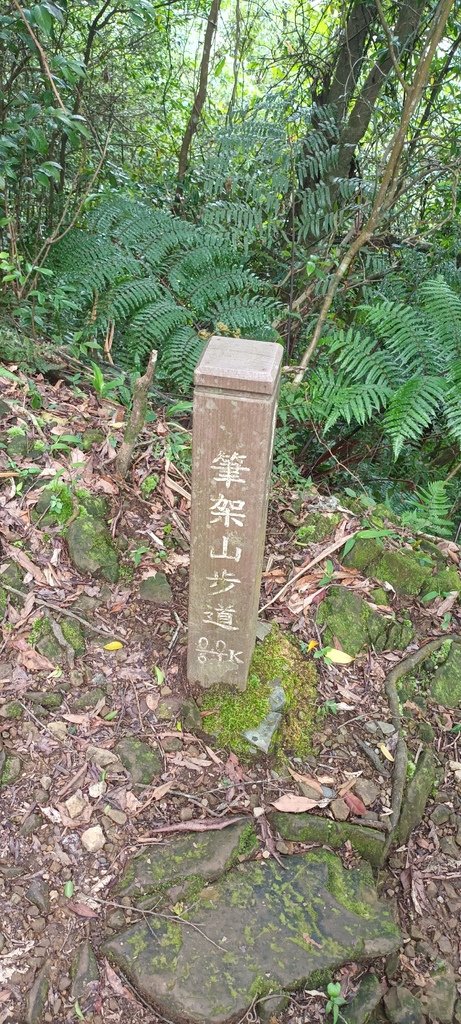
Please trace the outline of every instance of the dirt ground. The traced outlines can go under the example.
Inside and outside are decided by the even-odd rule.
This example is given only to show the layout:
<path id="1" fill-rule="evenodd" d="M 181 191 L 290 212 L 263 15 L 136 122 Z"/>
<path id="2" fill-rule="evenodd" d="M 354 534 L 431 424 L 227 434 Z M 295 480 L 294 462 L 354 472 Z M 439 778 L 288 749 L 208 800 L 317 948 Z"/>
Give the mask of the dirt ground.
<path id="1" fill-rule="evenodd" d="M 185 676 L 189 519 L 188 434 L 182 423 L 168 426 L 162 415 L 146 427 L 128 483 L 116 481 L 113 446 L 123 427 L 123 410 L 87 391 L 37 378 L 31 390 L 21 372 L 12 368 L 13 379 L 0 379 L 1 396 L 11 410 L 2 416 L 2 430 L 18 425 L 43 446 L 41 452 L 26 452 L 12 460 L 0 449 L 0 567 L 18 559 L 28 594 L 24 603 L 7 602 L 0 648 L 0 714 L 13 701 L 21 705 L 17 716 L 0 718 L 4 754 L 20 761 L 17 780 L 0 788 L 0 1024 L 26 1020 L 28 995 L 41 968 L 47 964 L 50 984 L 43 1021 L 152 1022 L 158 1020 L 104 960 L 85 1006 L 72 997 L 71 963 L 77 946 L 87 937 L 96 953 L 102 939 L 138 914 L 125 899 L 117 899 L 113 888 L 126 861 L 148 840 L 164 841 L 163 827 L 175 823 L 185 831 L 191 822 L 221 819 L 265 809 L 286 792 L 300 792 L 292 776 L 262 756 L 247 764 L 157 713 L 163 701 L 190 695 Z M 424 991 L 438 958 L 451 962 L 461 991 L 461 798 L 448 763 L 461 760 L 454 716 L 435 707 L 431 714 L 436 750 L 447 773 L 409 845 L 394 852 L 380 878 L 380 889 L 394 904 L 403 934 L 403 948 L 393 964 L 381 965 L 382 980 L 400 978 L 416 994 Z M 358 798 L 349 807 L 349 821 L 373 821 L 384 830 L 390 814 L 393 744 L 379 724 L 391 722 L 383 681 L 401 653 L 361 654 L 348 666 L 328 665 L 320 658 L 317 723 L 312 757 L 290 764 L 299 775 L 321 778 L 338 796 L 353 795 L 357 782 L 367 780 L 377 787 L 372 811 Z M 293 634 L 312 658 L 319 639 L 314 612 L 325 591 L 325 562 L 320 562 L 278 599 L 278 591 L 300 569 L 323 551 L 333 562 L 333 579 L 366 595 L 372 584 L 339 564 L 328 549 L 357 525 L 353 515 L 344 509 L 333 540 L 301 546 L 285 516 L 300 496 L 300 516 L 319 504 L 316 492 L 297 496 L 276 485 L 271 500 L 261 603 L 275 599 L 263 616 Z M 41 487 L 60 474 L 61 481 L 107 497 L 111 503 L 110 528 L 120 553 L 121 573 L 117 585 L 80 576 L 69 559 L 62 529 L 31 518 Z M 44 613 L 59 620 L 59 609 L 73 612 L 100 632 L 85 628 L 86 652 L 74 660 L 65 646 L 58 668 L 29 644 L 34 622 Z M 157 744 L 162 756 L 162 773 L 150 786 L 135 786 L 127 772 L 96 765 L 90 756 L 92 747 L 109 753 L 126 734 Z M 325 1019 L 325 995 L 299 993 L 285 1012 L 286 1018 L 314 1024 Z M 169 604 L 157 606 L 140 599 L 139 583 L 155 569 L 166 574 L 174 596 Z M 441 635 L 442 617 L 413 602 L 412 613 L 423 638 Z M 365 968 L 352 964 L 338 975 L 345 996 L 354 990 Z M 105 845 L 93 854 L 82 845 L 82 833 L 98 824 L 103 830 Z M 46 710 L 36 696 L 55 686 L 64 688 L 63 704 Z M 277 839 L 257 817 L 261 831 L 261 856 L 273 853 Z M 382 773 L 365 755 L 359 742 L 378 744 Z M 80 442 L 90 429 L 100 431 L 100 439 L 85 453 Z M 449 630 L 461 634 L 460 615 L 453 606 Z M 159 482 L 148 498 L 143 481 L 156 473 Z M 422 744 L 410 734 L 411 757 L 416 761 Z M 93 706 L 84 706 L 89 689 L 102 692 Z M 73 795 L 80 798 L 80 812 L 73 817 L 68 802 Z M 347 844 L 342 852 L 347 863 L 355 856 Z M 104 649 L 113 640 L 123 644 L 116 650 Z M 328 805 L 316 813 L 333 815 Z"/>

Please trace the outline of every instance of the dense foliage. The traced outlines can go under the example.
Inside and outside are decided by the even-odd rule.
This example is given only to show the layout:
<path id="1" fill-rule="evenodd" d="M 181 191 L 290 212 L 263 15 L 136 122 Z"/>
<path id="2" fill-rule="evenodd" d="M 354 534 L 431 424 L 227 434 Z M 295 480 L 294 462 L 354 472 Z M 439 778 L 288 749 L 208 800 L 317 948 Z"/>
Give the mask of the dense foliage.
<path id="1" fill-rule="evenodd" d="M 152 347 L 159 349 L 159 383 L 177 395 L 190 393 L 193 369 L 210 332 L 282 341 L 288 365 L 297 366 L 308 348 L 307 371 L 300 382 L 288 371 L 281 398 L 275 465 L 280 475 L 301 484 L 310 478 L 324 487 L 353 489 L 389 503 L 416 527 L 454 535 L 459 517 L 461 493 L 461 308 L 458 139 L 461 25 L 460 2 L 350 0 L 349 4 L 242 0 L 149 0 L 41 2 L 25 8 L 16 0 L 5 0 L 0 9 L 0 303 L 0 356 L 11 359 L 11 329 L 19 329 L 26 345 L 57 347 L 102 366 L 108 358 L 123 370 L 142 371 Z M 436 27 L 441 29 L 418 93 L 414 93 Z M 396 147 L 399 124 L 403 139 L 386 191 L 381 189 Z M 336 279 L 338 267 L 357 242 L 346 272 Z M 322 306 L 334 283 L 334 294 L 323 319 Z M 318 323 L 320 343 L 308 349 Z"/>

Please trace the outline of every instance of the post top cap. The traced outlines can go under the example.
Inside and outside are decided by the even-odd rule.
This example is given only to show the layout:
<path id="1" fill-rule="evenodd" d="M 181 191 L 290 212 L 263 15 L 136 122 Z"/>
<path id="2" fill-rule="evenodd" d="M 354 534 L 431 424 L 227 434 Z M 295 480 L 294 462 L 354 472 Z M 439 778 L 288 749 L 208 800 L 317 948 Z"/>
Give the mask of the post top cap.
<path id="1" fill-rule="evenodd" d="M 264 394 L 272 394 L 278 381 L 283 353 L 283 346 L 277 343 L 238 338 L 233 338 L 215 335 L 211 337 L 196 368 L 194 377 L 195 385 L 234 391 Z"/>

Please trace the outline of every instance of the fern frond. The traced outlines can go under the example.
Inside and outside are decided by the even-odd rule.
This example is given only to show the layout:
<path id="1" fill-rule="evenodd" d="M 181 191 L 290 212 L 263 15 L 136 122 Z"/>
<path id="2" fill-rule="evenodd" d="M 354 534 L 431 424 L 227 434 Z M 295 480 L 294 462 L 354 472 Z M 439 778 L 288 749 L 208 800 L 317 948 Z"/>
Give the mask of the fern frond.
<path id="1" fill-rule="evenodd" d="M 452 535 L 453 523 L 450 519 L 451 503 L 449 492 L 449 486 L 446 481 L 439 480 L 429 483 L 426 487 L 418 489 L 415 494 L 409 500 L 407 509 L 401 514 L 402 523 L 417 531 L 428 532 L 447 537 Z"/>
<path id="2" fill-rule="evenodd" d="M 444 398 L 444 414 L 447 422 L 450 435 L 461 445 L 461 359 L 459 359 L 451 365 L 447 378 L 447 388 Z"/>
<path id="3" fill-rule="evenodd" d="M 390 400 L 384 419 L 384 430 L 390 437 L 392 441 L 395 459 L 397 459 L 406 440 L 416 440 L 432 422 L 443 399 L 444 383 L 443 378 L 431 377 L 417 377 L 409 380 L 395 391 Z"/>

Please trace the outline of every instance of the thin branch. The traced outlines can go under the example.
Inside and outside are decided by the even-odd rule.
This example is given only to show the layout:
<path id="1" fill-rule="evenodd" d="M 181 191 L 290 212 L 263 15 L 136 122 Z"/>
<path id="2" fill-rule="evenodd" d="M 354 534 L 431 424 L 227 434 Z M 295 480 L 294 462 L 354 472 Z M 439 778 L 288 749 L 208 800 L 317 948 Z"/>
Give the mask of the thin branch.
<path id="1" fill-rule="evenodd" d="M 410 86 L 406 81 L 400 69 L 392 39 L 391 33 L 380 0 L 374 0 L 378 11 L 379 18 L 387 40 L 390 56 L 398 79 L 405 93 L 409 93 Z"/>
<path id="2" fill-rule="evenodd" d="M 56 87 L 47 59 L 44 51 L 40 43 L 17 0 L 12 0 L 14 6 L 18 12 L 25 26 L 35 45 L 39 55 L 40 62 L 43 72 L 49 81 L 51 87 L 57 102 L 62 111 L 66 113 L 67 109 L 64 104 Z"/>
<path id="3" fill-rule="evenodd" d="M 396 172 L 399 164 L 410 122 L 428 80 L 433 57 L 443 33 L 455 0 L 441 0 L 433 20 L 433 25 L 427 35 L 423 50 L 423 55 L 415 73 L 412 85 L 405 98 L 400 122 L 389 147 L 389 154 L 380 185 L 367 221 L 343 257 L 328 287 L 311 341 L 304 354 L 300 364 L 301 368 L 294 378 L 294 384 L 302 382 L 305 371 L 317 348 L 322 332 L 339 285 L 354 261 L 357 254 L 370 239 L 383 214 L 392 206 L 397 188 Z"/>

